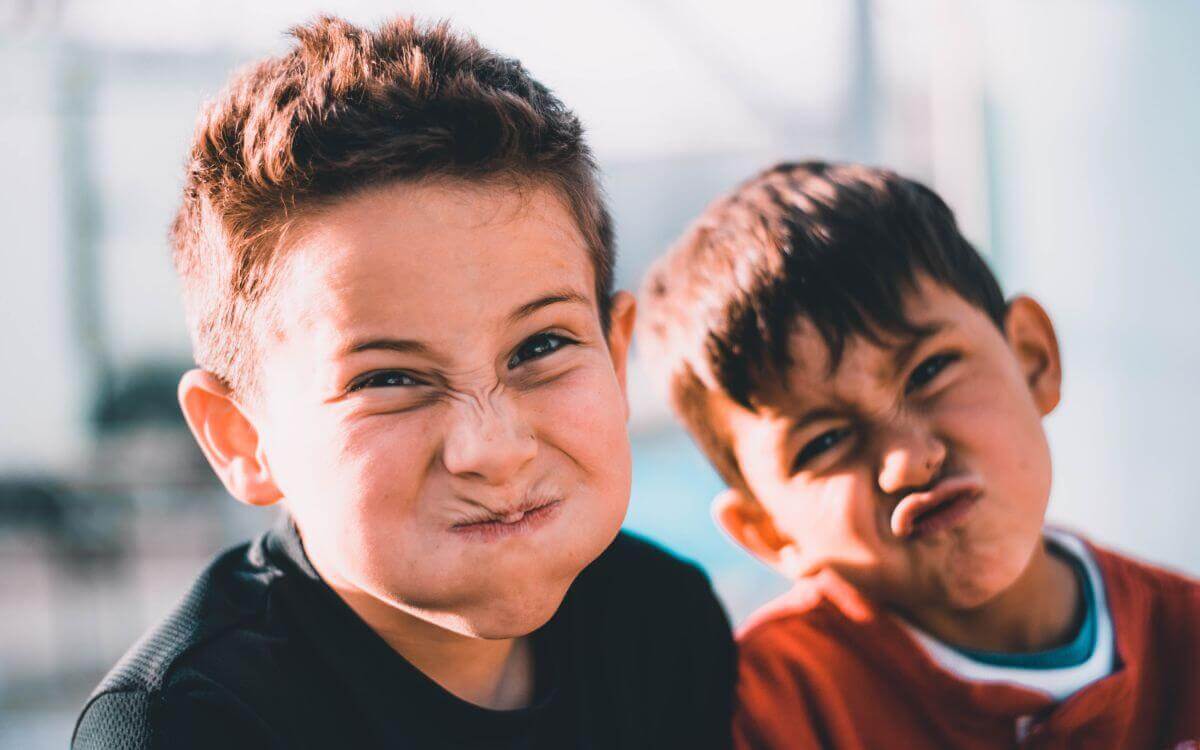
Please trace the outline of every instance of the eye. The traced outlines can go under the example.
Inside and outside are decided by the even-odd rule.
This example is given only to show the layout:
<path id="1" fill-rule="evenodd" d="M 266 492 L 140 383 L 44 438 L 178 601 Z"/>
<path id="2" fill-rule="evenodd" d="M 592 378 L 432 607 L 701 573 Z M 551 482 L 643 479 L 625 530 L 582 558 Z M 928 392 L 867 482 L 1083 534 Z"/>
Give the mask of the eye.
<path id="1" fill-rule="evenodd" d="M 793 461 L 791 467 L 792 474 L 799 472 L 806 464 L 837 445 L 850 435 L 851 431 L 849 428 L 838 428 L 826 432 L 805 444 Z"/>
<path id="2" fill-rule="evenodd" d="M 369 388 L 408 387 L 424 385 L 406 372 L 398 370 L 383 370 L 364 374 L 351 383 L 348 392 L 353 392 Z"/>
<path id="3" fill-rule="evenodd" d="M 921 388 L 930 382 L 948 366 L 959 359 L 959 355 L 950 353 L 945 353 L 932 356 L 921 362 L 912 372 L 906 385 L 905 392 L 910 393 Z"/>
<path id="4" fill-rule="evenodd" d="M 540 333 L 524 341 L 516 350 L 509 359 L 507 363 L 508 369 L 513 369 L 527 361 L 542 358 L 562 348 L 575 342 L 563 336 L 550 333 Z"/>

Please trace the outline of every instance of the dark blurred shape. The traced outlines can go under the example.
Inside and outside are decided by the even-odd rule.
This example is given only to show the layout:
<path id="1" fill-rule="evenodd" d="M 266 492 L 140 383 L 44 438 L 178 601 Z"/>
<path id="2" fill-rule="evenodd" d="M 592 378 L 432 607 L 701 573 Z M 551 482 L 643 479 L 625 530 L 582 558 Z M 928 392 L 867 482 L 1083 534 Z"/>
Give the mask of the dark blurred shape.
<path id="1" fill-rule="evenodd" d="M 102 570 L 109 571 L 118 564 L 126 549 L 127 522 L 130 511 L 129 497 L 123 493 L 94 492 L 82 493 L 62 479 L 51 477 L 2 477 L 0 481 L 0 527 L 7 533 L 37 538 L 52 553 L 53 557 L 77 575 L 94 575 Z"/>
<path id="2" fill-rule="evenodd" d="M 122 431 L 149 425 L 187 429 L 176 399 L 176 390 L 181 374 L 190 367 L 190 363 L 154 362 L 144 363 L 114 375 L 107 387 L 97 394 L 92 415 L 92 422 L 98 432 L 103 433 Z"/>

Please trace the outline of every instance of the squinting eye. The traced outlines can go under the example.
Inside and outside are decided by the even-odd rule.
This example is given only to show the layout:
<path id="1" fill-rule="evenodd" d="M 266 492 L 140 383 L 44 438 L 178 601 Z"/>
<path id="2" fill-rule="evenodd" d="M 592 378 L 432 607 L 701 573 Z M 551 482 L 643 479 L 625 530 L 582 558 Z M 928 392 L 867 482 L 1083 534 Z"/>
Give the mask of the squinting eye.
<path id="1" fill-rule="evenodd" d="M 922 387 L 931 381 L 950 364 L 959 359 L 958 354 L 937 354 L 923 361 L 913 370 L 906 385 L 905 392 L 910 393 Z"/>
<path id="2" fill-rule="evenodd" d="M 547 333 L 541 333 L 529 338 L 520 345 L 507 362 L 508 369 L 514 369 L 524 362 L 546 356 L 574 342 L 563 336 Z"/>
<path id="3" fill-rule="evenodd" d="M 792 473 L 797 473 L 810 461 L 834 447 L 850 434 L 850 428 L 840 428 L 825 432 L 806 444 L 793 461 L 791 467 Z"/>
<path id="4" fill-rule="evenodd" d="M 351 384 L 348 391 L 352 392 L 368 388 L 409 387 L 422 385 L 423 384 L 404 371 L 392 370 L 372 372 L 360 377 Z"/>

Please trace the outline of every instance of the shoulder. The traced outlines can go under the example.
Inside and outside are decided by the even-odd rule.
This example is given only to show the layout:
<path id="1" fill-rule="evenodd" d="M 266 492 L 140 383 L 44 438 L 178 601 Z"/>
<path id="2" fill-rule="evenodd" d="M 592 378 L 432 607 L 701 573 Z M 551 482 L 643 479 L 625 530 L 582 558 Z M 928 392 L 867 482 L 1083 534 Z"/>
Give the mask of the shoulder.
<path id="1" fill-rule="evenodd" d="M 727 748 L 736 664 L 733 640 L 728 618 L 702 569 L 635 535 L 623 531 L 603 554 L 579 576 L 567 597 L 566 619 L 572 634 L 571 668 L 578 683 L 585 684 L 596 716 L 604 716 L 617 736 L 640 739 L 632 745 L 660 747 Z"/>
<path id="2" fill-rule="evenodd" d="M 1200 728 L 1194 706 L 1200 705 L 1200 682 L 1194 665 L 1200 664 L 1200 582 L 1176 572 L 1089 544 L 1088 548 L 1100 571 L 1113 623 L 1119 660 L 1134 667 L 1124 671 L 1131 676 L 1140 706 L 1146 706 L 1146 723 L 1158 723 L 1159 737 L 1194 737 Z"/>
<path id="3" fill-rule="evenodd" d="M 867 675 L 872 680 L 868 659 L 846 639 L 853 625 L 821 595 L 818 587 L 801 580 L 792 589 L 753 613 L 738 631 L 737 649 L 738 659 L 737 682 L 733 727 L 736 747 L 818 747 L 830 744 L 824 729 L 825 719 L 842 714 L 841 699 Z"/>
<path id="4" fill-rule="evenodd" d="M 268 585 L 276 573 L 260 558 L 257 544 L 246 543 L 231 549 L 215 558 L 199 576 L 174 609 L 131 648 L 101 682 L 96 693 L 159 689 L 176 662 L 185 655 L 235 629 L 241 623 L 263 610 Z"/>
<path id="5" fill-rule="evenodd" d="M 93 695 L 76 724 L 71 745 L 74 750 L 88 750 L 106 748 L 125 750 L 142 750 L 151 747 L 152 740 L 149 717 L 151 698 L 148 690 L 132 688 L 124 690 L 106 690 Z"/>
<path id="6" fill-rule="evenodd" d="M 812 582 L 799 581 L 789 590 L 761 607 L 748 617 L 738 630 L 739 651 L 752 652 L 757 650 L 774 651 L 779 645 L 791 643 L 800 644 L 813 640 L 821 640 L 834 625 L 835 613 L 825 600 L 818 585 Z"/>
<path id="7" fill-rule="evenodd" d="M 1200 582 L 1175 571 L 1140 561 L 1090 544 L 1088 548 L 1099 568 L 1108 600 L 1108 605 L 1118 623 L 1127 628 L 1148 628 L 1145 640 L 1147 646 L 1163 647 L 1181 657 L 1184 650 L 1200 654 Z"/>
<path id="8" fill-rule="evenodd" d="M 588 568 L 587 572 L 592 575 L 622 575 L 628 572 L 633 572 L 658 578 L 664 576 L 694 577 L 703 575 L 697 565 L 678 556 L 652 541 L 632 532 L 622 530 L 610 545 Z"/>
<path id="9" fill-rule="evenodd" d="M 653 542 L 630 532 L 622 531 L 605 551 L 581 573 L 573 588 L 576 596 L 600 600 L 618 599 L 624 609 L 638 613 L 643 620 L 647 612 L 685 608 L 719 606 L 707 575 L 694 563 L 679 557 Z"/>
<path id="10" fill-rule="evenodd" d="M 832 589 L 826 582 L 800 580 L 792 589 L 753 613 L 739 629 L 737 636 L 739 685 L 745 701 L 747 694 L 754 694 L 754 703 L 771 703 L 758 692 L 789 695 L 791 701 L 799 694 L 807 695 L 818 685 L 836 688 L 857 681 L 908 647 L 908 639 L 887 615 L 853 592 Z"/>
<path id="11" fill-rule="evenodd" d="M 226 651 L 246 652 L 245 642 L 252 639 L 265 611 L 269 586 L 282 573 L 264 560 L 260 541 L 237 546 L 216 557 L 197 579 L 173 610 L 143 637 L 114 666 L 91 695 L 76 724 L 72 747 L 149 748 L 165 694 L 180 702 L 190 690 L 178 677 L 187 666 L 207 662 L 217 663 L 229 661 L 219 656 Z M 211 685 L 205 687 L 212 695 Z"/>
<path id="12" fill-rule="evenodd" d="M 1138 602 L 1153 609 L 1167 609 L 1174 617 L 1182 618 L 1195 625 L 1200 619 L 1200 581 L 1164 567 L 1144 562 L 1100 546 L 1086 540 L 1080 539 L 1097 564 L 1112 606 L 1135 606 Z"/>
<path id="13" fill-rule="evenodd" d="M 205 677 L 193 674 L 183 678 L 174 678 L 160 690 L 107 690 L 94 696 L 78 721 L 71 742 L 72 750 L 197 750 L 219 746 L 230 750 L 292 747 L 237 693 Z"/>
<path id="14" fill-rule="evenodd" d="M 653 653 L 656 660 L 683 660 L 701 668 L 732 677 L 734 666 L 733 636 L 728 617 L 707 576 L 696 564 L 676 556 L 649 540 L 623 531 L 600 557 L 580 575 L 571 593 L 571 608 L 594 628 L 593 633 L 604 638 L 614 659 L 634 658 L 645 662 L 648 653 Z"/>
<path id="15" fill-rule="evenodd" d="M 652 672 L 665 680 L 664 689 L 670 689 L 670 682 L 682 679 L 680 669 L 704 674 L 703 681 L 711 685 L 731 684 L 734 667 L 734 649 L 730 623 L 705 574 L 694 564 L 680 559 L 652 542 L 623 531 L 603 554 L 579 576 L 568 595 L 565 610 L 577 643 L 590 653 L 589 659 L 603 660 L 600 670 L 607 673 L 617 670 L 627 674 L 618 683 L 635 674 L 640 681 L 650 679 Z"/>

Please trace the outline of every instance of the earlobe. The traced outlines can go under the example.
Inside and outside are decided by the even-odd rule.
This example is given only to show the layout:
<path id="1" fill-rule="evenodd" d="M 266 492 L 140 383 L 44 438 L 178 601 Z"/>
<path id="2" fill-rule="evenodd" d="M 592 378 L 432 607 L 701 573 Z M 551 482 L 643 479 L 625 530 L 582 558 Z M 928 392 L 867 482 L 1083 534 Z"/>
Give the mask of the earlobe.
<path id="1" fill-rule="evenodd" d="M 1053 325 L 1044 309 L 1032 297 L 1018 296 L 1009 303 L 1005 321 L 1005 334 L 1009 344 L 1016 357 L 1031 393 L 1042 415 L 1049 414 L 1057 405 L 1060 398 L 1062 377 L 1060 353 Z"/>
<path id="2" fill-rule="evenodd" d="M 711 511 L 715 522 L 731 539 L 757 559 L 790 578 L 795 578 L 801 566 L 799 548 L 780 533 L 769 515 L 757 501 L 738 489 L 728 488 L 717 495 L 712 502 Z"/>
<path id="3" fill-rule="evenodd" d="M 242 502 L 253 505 L 270 505 L 281 499 L 282 494 L 275 483 L 265 459 L 257 430 L 229 390 L 215 375 L 194 368 L 183 375 L 178 388 L 179 401 L 186 420 L 204 455 L 230 494 Z"/>

